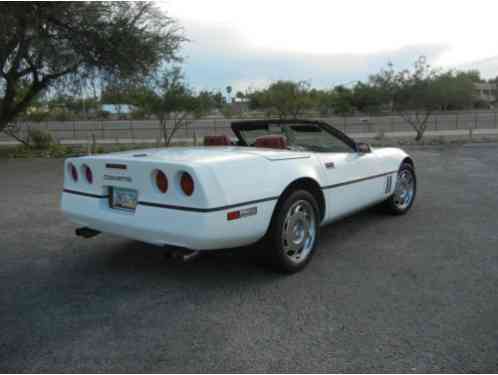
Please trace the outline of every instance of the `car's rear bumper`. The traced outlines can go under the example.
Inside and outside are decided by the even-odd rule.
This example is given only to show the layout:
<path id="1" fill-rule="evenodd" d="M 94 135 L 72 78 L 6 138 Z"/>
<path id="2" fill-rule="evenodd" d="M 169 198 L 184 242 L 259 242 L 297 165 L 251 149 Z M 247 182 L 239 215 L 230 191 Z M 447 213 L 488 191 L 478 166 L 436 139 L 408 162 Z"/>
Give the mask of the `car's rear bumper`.
<path id="1" fill-rule="evenodd" d="M 171 245 L 198 250 L 206 250 L 242 246 L 258 241 L 265 233 L 269 224 L 276 200 L 265 201 L 238 207 L 205 212 L 180 210 L 172 208 L 150 206 L 139 204 L 133 213 L 117 210 L 109 207 L 108 199 L 104 197 L 86 196 L 63 191 L 61 201 L 61 207 L 64 213 L 70 220 L 79 225 L 103 232 L 110 233 L 156 245 Z M 227 220 L 227 212 L 243 209 L 257 206 L 257 214 L 230 221 Z"/>

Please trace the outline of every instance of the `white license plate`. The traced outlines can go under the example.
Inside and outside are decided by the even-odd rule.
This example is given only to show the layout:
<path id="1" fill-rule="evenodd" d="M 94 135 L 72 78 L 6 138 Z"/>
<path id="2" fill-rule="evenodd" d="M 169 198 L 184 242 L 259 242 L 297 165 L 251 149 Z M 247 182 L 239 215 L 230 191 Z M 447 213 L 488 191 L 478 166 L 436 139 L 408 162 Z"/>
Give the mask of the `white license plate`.
<path id="1" fill-rule="evenodd" d="M 112 190 L 111 203 L 112 208 L 130 211 L 134 211 L 136 209 L 138 198 L 138 193 L 136 190 L 123 188 L 114 187 L 110 189 Z"/>

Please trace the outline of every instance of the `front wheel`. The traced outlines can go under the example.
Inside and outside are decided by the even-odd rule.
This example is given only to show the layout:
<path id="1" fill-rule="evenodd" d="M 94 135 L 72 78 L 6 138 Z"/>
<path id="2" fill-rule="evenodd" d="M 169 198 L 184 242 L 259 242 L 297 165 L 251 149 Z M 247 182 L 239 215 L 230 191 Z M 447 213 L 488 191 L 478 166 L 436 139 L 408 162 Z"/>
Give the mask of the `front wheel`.
<path id="1" fill-rule="evenodd" d="M 266 251 L 270 253 L 271 259 L 278 270 L 288 273 L 294 273 L 304 268 L 310 260 L 316 247 L 320 228 L 320 224 L 318 204 L 312 194 L 304 190 L 297 190 L 286 197 L 282 204 L 278 206 L 271 224 L 268 239 L 266 243 Z"/>
<path id="2" fill-rule="evenodd" d="M 406 213 L 410 209 L 413 204 L 416 194 L 417 185 L 415 172 L 411 164 L 407 163 L 403 163 L 398 172 L 397 180 L 394 192 L 385 202 L 385 207 L 390 213 L 398 215 Z"/>

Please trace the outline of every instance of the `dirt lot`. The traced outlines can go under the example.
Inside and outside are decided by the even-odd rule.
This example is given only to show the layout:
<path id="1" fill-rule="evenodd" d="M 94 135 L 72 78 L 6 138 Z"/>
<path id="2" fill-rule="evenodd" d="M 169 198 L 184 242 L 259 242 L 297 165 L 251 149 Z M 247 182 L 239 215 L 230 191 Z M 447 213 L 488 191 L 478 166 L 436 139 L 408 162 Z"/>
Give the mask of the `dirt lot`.
<path id="1" fill-rule="evenodd" d="M 251 248 L 221 252 L 186 265 L 179 265 L 165 259 L 162 249 L 106 234 L 87 241 L 74 236 L 75 226 L 65 221 L 57 208 L 62 182 L 62 160 L 0 160 L 0 371 L 48 372 L 77 371 L 247 372 L 400 371 L 471 371 L 498 372 L 498 144 L 440 147 L 413 150 L 419 178 L 419 193 L 412 211 L 404 217 L 392 217 L 370 210 L 324 228 L 318 252 L 307 270 L 292 276 L 283 276 L 270 272 L 251 256 Z"/>

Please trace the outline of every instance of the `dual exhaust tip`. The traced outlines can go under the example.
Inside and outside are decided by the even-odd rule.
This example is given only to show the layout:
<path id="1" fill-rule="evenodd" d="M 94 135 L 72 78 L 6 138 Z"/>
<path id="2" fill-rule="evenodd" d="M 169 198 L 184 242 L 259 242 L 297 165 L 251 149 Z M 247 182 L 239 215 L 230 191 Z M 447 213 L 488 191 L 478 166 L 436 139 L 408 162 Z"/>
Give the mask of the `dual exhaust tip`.
<path id="1" fill-rule="evenodd" d="M 171 249 L 168 253 L 169 257 L 176 261 L 181 263 L 185 263 L 190 262 L 196 259 L 201 255 L 201 251 L 192 250 L 176 247 L 171 247 Z M 80 237 L 86 238 L 86 239 L 94 237 L 100 234 L 102 232 L 86 227 L 80 227 L 75 230 L 75 234 Z"/>

